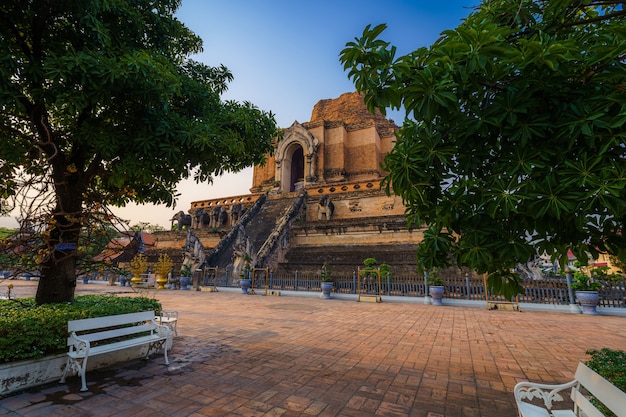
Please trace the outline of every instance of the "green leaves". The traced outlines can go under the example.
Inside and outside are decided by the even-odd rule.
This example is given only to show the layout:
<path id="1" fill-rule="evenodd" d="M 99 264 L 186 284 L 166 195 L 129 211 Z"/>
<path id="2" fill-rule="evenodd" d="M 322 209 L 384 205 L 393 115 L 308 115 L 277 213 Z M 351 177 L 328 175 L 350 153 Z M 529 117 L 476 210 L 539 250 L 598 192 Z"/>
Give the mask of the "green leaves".
<path id="1" fill-rule="evenodd" d="M 15 165 L 30 164 L 32 150 L 53 139 L 51 146 L 42 148 L 48 155 L 40 162 L 63 173 L 66 160 L 71 160 L 77 168 L 76 176 L 83 188 L 74 190 L 80 196 L 93 186 L 102 196 L 117 195 L 122 188 L 135 189 L 137 199 L 146 202 L 173 204 L 174 184 L 197 168 L 204 172 L 202 179 L 225 169 L 238 170 L 263 160 L 278 132 L 274 117 L 248 103 L 223 103 L 220 96 L 233 76 L 224 66 L 212 68 L 188 58 L 201 49 L 201 40 L 172 16 L 180 3 L 174 0 L 155 2 L 142 0 L 137 2 L 119 1 L 69 3 L 61 5 L 38 2 L 26 5 L 11 0 L 0 8 L 0 18 L 12 24 L 0 29 L 0 59 L 3 63 L 0 85 L 0 125 L 4 134 L 0 139 L 3 158 L 10 158 Z M 102 202 L 116 204 L 128 201 L 124 198 Z M 20 143 L 11 132 L 20 132 L 24 140 Z M 58 156 L 58 160 L 48 159 L 52 155 Z"/>
<path id="2" fill-rule="evenodd" d="M 406 119 L 393 150 L 385 157 L 385 189 L 403 197 L 409 222 L 430 226 L 418 251 L 419 262 L 431 266 L 443 266 L 451 259 L 478 272 L 499 272 L 491 278 L 494 290 L 510 295 L 520 286 L 505 272 L 539 252 L 561 257 L 570 247 L 580 257 L 605 251 L 617 254 L 626 218 L 625 161 L 626 117 L 626 72 L 623 65 L 626 48 L 626 33 L 621 2 L 606 2 L 601 6 L 565 1 L 546 2 L 504 0 L 484 2 L 457 29 L 445 31 L 435 44 L 395 59 L 393 46 L 379 39 L 385 27 L 366 28 L 361 38 L 347 44 L 340 58 L 358 90 L 366 94 L 370 104 L 381 109 L 400 102 L 413 121 Z M 455 238 L 439 234 L 446 230 Z M 449 252 L 443 257 L 442 246 Z"/>
<path id="3" fill-rule="evenodd" d="M 510 302 L 516 295 L 524 293 L 524 288 L 520 283 L 520 279 L 518 275 L 510 272 L 511 271 L 495 271 L 497 272 L 490 273 L 487 278 L 487 286 L 493 294 L 501 295 Z"/>
<path id="4" fill-rule="evenodd" d="M 221 97 L 233 75 L 223 66 L 212 68 L 190 60 L 191 56 L 201 51 L 202 41 L 174 16 L 180 0 L 118 0 L 53 2 L 6 0 L 0 6 L 0 113 L 0 194 L 10 196 L 17 192 L 16 172 L 36 175 L 36 183 L 44 196 L 35 198 L 37 207 L 28 207 L 29 222 L 34 221 L 33 210 L 43 214 L 40 221 L 62 220 L 72 224 L 63 226 L 70 234 L 51 224 L 47 253 L 54 253 L 55 240 L 76 243 L 81 228 L 95 206 L 124 205 L 129 202 L 175 205 L 177 182 L 195 173 L 197 179 L 210 180 L 213 174 L 227 170 L 235 171 L 263 161 L 279 131 L 273 115 L 246 103 L 223 102 Z M 75 257 L 73 253 L 67 264 L 59 268 L 54 257 L 47 257 L 41 282 L 55 282 L 65 298 L 72 295 L 66 284 L 74 278 Z M 38 301 L 47 300 L 43 291 Z"/>

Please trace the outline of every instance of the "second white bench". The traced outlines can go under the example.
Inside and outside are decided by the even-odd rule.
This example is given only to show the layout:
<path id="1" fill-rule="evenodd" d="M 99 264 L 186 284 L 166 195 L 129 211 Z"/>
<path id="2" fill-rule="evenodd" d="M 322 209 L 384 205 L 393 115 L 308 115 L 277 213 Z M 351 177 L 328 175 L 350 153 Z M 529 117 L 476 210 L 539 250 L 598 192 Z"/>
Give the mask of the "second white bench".
<path id="1" fill-rule="evenodd" d="M 177 331 L 178 311 L 161 311 L 159 315 L 155 316 L 155 320 L 158 324 L 168 326 L 173 332 L 175 336 L 178 336 Z"/>

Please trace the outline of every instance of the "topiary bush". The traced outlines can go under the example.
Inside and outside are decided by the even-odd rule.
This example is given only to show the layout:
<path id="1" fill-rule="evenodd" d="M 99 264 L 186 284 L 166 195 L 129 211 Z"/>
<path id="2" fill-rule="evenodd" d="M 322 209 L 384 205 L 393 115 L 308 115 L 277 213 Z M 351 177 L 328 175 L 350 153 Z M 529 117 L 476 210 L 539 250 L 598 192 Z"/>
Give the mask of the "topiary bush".
<path id="1" fill-rule="evenodd" d="M 85 295 L 76 297 L 74 302 L 37 305 L 34 298 L 0 300 L 0 363 L 4 363 L 27 359 L 36 359 L 47 355 L 65 352 L 67 348 L 67 321 L 72 320 L 90 318 L 153 310 L 157 313 L 161 311 L 161 304 L 156 300 L 143 297 L 119 297 L 112 295 Z"/>

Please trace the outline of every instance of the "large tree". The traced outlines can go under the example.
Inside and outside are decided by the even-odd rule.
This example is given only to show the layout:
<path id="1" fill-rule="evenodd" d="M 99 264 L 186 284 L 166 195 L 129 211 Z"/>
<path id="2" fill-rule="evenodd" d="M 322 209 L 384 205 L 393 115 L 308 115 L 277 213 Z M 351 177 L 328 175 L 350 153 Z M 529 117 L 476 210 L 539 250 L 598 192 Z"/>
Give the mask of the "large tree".
<path id="1" fill-rule="evenodd" d="M 360 38 L 347 44 L 339 57 L 371 109 L 404 108 L 407 115 L 394 147 L 385 160 L 387 190 L 403 197 L 409 221 L 428 226 L 417 257 L 423 267 L 446 266 L 452 261 L 482 273 L 489 273 L 490 286 L 510 297 L 520 290 L 517 277 L 510 269 L 540 252 L 565 260 L 569 249 L 580 259 L 603 252 L 626 258 L 626 237 L 623 233 L 626 215 L 626 2 L 597 0 L 484 0 L 456 29 L 445 31 L 432 46 L 421 48 L 405 56 L 395 57 L 395 47 L 379 38 L 386 26 L 367 27 Z"/>
<path id="2" fill-rule="evenodd" d="M 99 220 L 107 221 L 101 207 L 131 202 L 174 205 L 178 180 L 194 175 L 197 181 L 208 181 L 225 170 L 235 171 L 264 161 L 264 155 L 272 149 L 272 138 L 279 133 L 273 115 L 258 109 L 250 103 L 225 102 L 220 98 L 232 76 L 224 66 L 208 67 L 189 58 L 202 50 L 202 40 L 174 17 L 181 0 L 5 0 L 0 3 L 0 197 L 6 199 L 16 195 L 21 184 L 37 184 L 32 214 L 43 213 L 45 227 L 31 231 L 39 234 L 42 245 L 32 257 L 38 261 L 41 275 L 36 297 L 38 303 L 69 301 L 73 299 L 78 241 L 83 226 L 93 220 L 92 213 L 100 213 Z"/>

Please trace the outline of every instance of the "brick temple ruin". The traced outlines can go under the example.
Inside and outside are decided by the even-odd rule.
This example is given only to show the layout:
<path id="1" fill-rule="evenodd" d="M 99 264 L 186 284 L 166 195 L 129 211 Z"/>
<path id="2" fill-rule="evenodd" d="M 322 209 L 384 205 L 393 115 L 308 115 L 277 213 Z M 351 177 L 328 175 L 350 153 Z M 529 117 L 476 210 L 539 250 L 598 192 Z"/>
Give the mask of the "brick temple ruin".
<path id="1" fill-rule="evenodd" d="M 149 252 L 172 252 L 174 261 L 181 259 L 181 249 L 185 255 L 185 261 L 195 268 L 215 267 L 236 273 L 237 250 L 249 254 L 253 266 L 267 268 L 276 273 L 287 272 L 318 273 L 323 263 L 328 261 L 334 274 L 352 274 L 369 256 L 391 265 L 394 275 L 408 275 L 416 272 L 415 250 L 422 237 L 422 229 L 408 228 L 401 198 L 386 195 L 379 185 L 385 174 L 381 169 L 383 159 L 393 146 L 397 125 L 378 113 L 374 115 L 367 110 L 361 95 L 353 91 L 334 99 L 320 100 L 313 108 L 310 122 L 295 122 L 283 131 L 283 136 L 264 166 L 255 166 L 250 194 L 194 201 L 187 213 L 179 213 L 174 223 L 187 224 L 188 230 L 157 233 L 157 247 Z"/>

